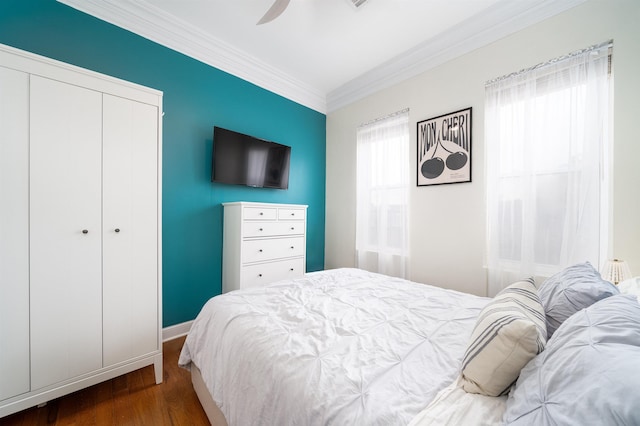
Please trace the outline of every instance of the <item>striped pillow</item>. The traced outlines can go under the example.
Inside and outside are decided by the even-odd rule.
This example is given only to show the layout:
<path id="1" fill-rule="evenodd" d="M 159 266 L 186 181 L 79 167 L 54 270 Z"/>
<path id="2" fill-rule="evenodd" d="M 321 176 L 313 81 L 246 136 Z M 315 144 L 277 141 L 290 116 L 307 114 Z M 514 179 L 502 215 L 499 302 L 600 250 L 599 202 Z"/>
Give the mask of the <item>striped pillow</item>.
<path id="1" fill-rule="evenodd" d="M 494 396 L 505 395 L 517 379 L 522 368 L 533 358 L 544 349 L 547 334 L 546 329 L 545 314 L 532 277 L 531 279 L 516 282 L 504 289 L 481 311 L 472 334 L 470 343 L 464 356 L 461 369 L 463 387 L 466 392 Z"/>

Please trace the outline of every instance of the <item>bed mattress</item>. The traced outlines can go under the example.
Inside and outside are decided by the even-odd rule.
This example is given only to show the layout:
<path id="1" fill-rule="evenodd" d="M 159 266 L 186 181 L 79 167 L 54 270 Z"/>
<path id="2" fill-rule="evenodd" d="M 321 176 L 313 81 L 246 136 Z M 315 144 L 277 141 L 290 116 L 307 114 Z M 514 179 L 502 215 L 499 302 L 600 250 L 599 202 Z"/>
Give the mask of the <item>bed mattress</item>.
<path id="1" fill-rule="evenodd" d="M 200 369 L 205 386 L 230 425 L 337 425 L 356 424 L 379 425 L 406 425 L 458 376 L 460 363 L 478 314 L 490 299 L 457 292 L 355 269 L 338 269 L 307 274 L 304 278 L 280 282 L 264 287 L 235 291 L 214 297 L 208 301 L 194 322 L 181 353 L 179 363 L 187 368 L 193 363 Z"/>

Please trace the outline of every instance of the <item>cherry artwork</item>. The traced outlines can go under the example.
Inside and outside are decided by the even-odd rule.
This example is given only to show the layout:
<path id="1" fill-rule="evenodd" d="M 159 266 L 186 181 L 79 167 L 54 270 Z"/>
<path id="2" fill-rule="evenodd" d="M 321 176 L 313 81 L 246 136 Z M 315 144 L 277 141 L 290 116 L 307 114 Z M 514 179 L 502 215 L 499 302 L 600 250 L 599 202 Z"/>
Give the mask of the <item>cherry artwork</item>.
<path id="1" fill-rule="evenodd" d="M 471 108 L 454 112 L 422 121 L 417 123 L 418 173 L 418 186 L 447 183 L 470 182 L 471 178 L 470 170 L 471 164 Z"/>
<path id="2" fill-rule="evenodd" d="M 462 151 L 458 151 L 454 152 L 448 149 L 443 144 L 439 137 L 431 158 L 422 163 L 421 172 L 424 177 L 428 179 L 434 179 L 441 175 L 445 168 L 445 167 L 451 170 L 458 170 L 465 166 L 468 160 L 468 157 L 466 153 Z M 445 163 L 441 157 L 436 157 L 439 148 L 448 153 Z M 439 154 L 443 156 L 447 154 Z"/>

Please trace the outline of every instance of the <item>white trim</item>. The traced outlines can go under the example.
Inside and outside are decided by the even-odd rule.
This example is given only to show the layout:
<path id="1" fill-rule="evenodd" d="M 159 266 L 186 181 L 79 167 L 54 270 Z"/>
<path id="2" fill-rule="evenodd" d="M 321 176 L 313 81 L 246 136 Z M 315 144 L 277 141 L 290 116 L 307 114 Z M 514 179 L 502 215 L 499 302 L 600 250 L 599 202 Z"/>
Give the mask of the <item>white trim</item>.
<path id="1" fill-rule="evenodd" d="M 327 111 L 331 112 L 372 94 L 425 72 L 455 58 L 463 55 L 553 16 L 585 2 L 587 0 L 566 0 L 541 2 L 531 8 L 530 3 L 510 0 L 502 0 L 479 14 L 431 39 L 424 42 L 334 90 L 327 95 Z"/>
<path id="2" fill-rule="evenodd" d="M 162 341 L 164 342 L 178 338 L 187 335 L 189 332 L 193 323 L 193 320 L 166 327 L 162 329 Z"/>
<path id="3" fill-rule="evenodd" d="M 291 76 L 182 20 L 143 0 L 130 1 L 110 0 L 56 0 L 59 2 L 139 35 L 166 47 L 170 48 L 284 97 L 322 113 L 326 112 L 326 95 L 310 85 Z"/>
<path id="4" fill-rule="evenodd" d="M 56 0 L 62 3 L 177 51 L 322 113 L 331 112 L 376 92 L 415 76 L 457 57 L 581 4 L 587 0 L 560 0 L 531 3 L 523 1 L 502 0 L 486 10 L 451 29 L 384 63 L 327 94 L 318 89 L 283 72 L 185 22 L 142 0 Z"/>

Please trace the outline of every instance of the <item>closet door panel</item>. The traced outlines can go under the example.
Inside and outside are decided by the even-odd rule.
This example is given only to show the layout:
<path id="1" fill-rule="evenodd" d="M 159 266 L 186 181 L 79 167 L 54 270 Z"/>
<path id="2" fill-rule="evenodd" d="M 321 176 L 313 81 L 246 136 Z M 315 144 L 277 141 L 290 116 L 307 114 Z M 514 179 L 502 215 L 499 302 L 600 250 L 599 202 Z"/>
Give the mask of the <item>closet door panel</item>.
<path id="1" fill-rule="evenodd" d="M 0 100 L 11 100 L 0 102 L 0 355 L 0 400 L 24 393 L 30 390 L 29 369 L 29 185 L 29 90 L 28 85 L 29 77 L 27 73 L 0 67 Z"/>
<path id="2" fill-rule="evenodd" d="M 104 364 L 108 366 L 158 350 L 160 344 L 158 340 L 158 225 L 157 221 L 158 203 L 158 112 L 157 107 L 134 101 L 104 94 L 103 186 L 104 226 L 103 232 L 104 328 Z"/>
<path id="3" fill-rule="evenodd" d="M 32 390 L 44 387 L 102 367 L 101 240 L 101 165 L 102 123 L 102 93 L 32 75 L 30 98 L 31 102 L 30 197 L 31 225 L 30 242 L 31 270 L 31 348 Z"/>

